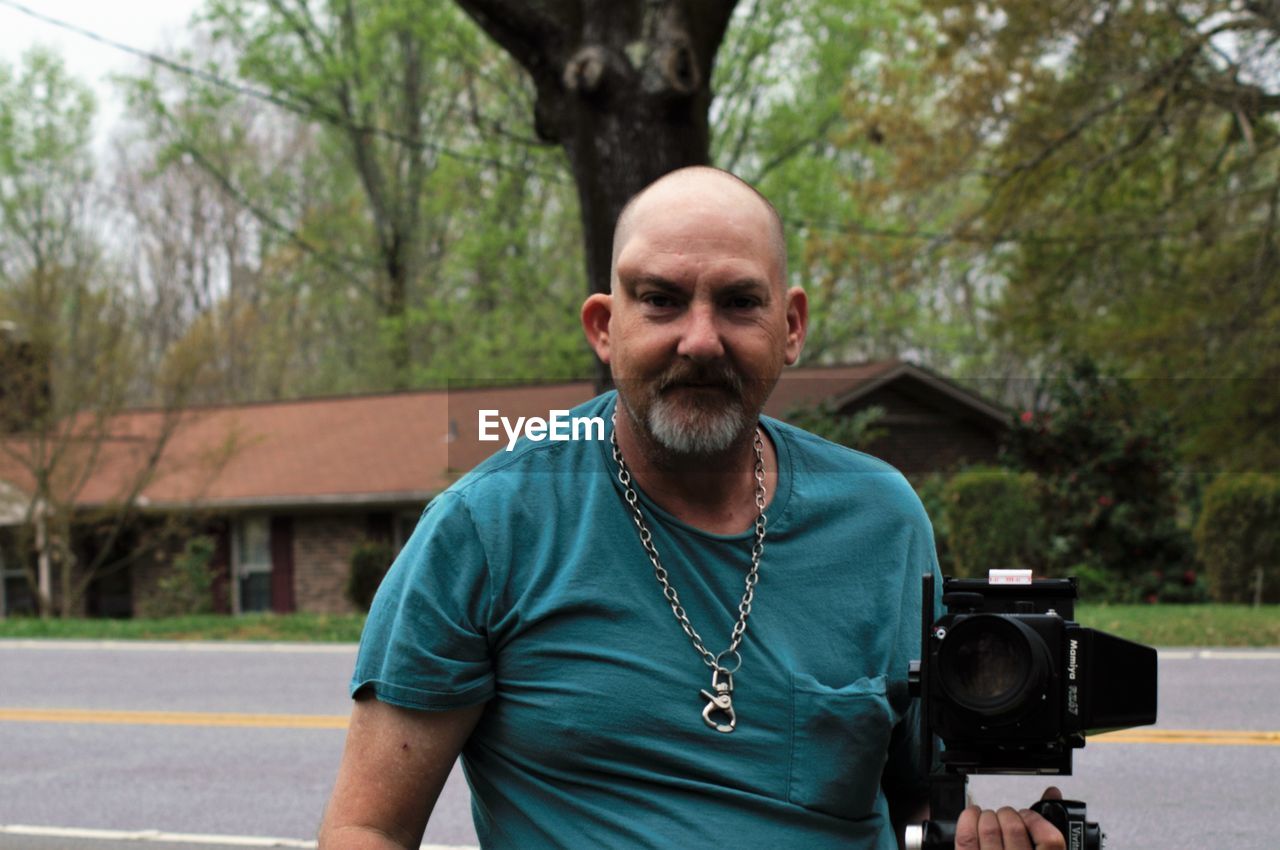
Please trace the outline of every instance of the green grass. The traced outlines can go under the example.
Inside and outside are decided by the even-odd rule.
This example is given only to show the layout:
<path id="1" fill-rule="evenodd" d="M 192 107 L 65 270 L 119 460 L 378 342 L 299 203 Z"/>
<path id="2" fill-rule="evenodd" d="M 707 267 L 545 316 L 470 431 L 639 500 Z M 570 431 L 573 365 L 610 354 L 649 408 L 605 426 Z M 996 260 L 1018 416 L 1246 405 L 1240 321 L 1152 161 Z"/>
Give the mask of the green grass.
<path id="1" fill-rule="evenodd" d="M 234 617 L 214 615 L 145 620 L 44 620 L 24 618 L 0 619 L 0 638 L 119 639 L 356 642 L 364 621 L 364 615 L 269 614 Z M 1280 606 L 1272 605 L 1259 608 L 1224 605 L 1078 605 L 1076 618 L 1083 624 L 1146 644 L 1167 647 L 1239 647 L 1280 646 Z"/>
<path id="2" fill-rule="evenodd" d="M 364 615 L 272 614 L 255 614 L 242 616 L 206 615 L 134 620 L 12 618 L 0 621 L 0 638 L 116 639 L 341 642 L 357 642 L 365 619 Z"/>
<path id="3" fill-rule="evenodd" d="M 1269 605 L 1256 608 L 1238 605 L 1205 604 L 1201 605 L 1082 605 L 1076 608 L 1077 620 L 1083 625 L 1109 632 L 1144 644 L 1166 647 L 1249 647 L 1280 646 L 1280 605 Z"/>

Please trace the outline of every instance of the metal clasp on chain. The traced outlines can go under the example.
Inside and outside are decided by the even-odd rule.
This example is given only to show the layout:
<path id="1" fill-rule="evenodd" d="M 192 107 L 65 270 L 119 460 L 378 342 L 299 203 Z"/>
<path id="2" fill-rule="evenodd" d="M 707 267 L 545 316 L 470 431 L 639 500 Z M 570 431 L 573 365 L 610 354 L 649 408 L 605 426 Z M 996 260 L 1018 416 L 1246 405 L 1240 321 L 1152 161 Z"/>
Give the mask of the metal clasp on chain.
<path id="1" fill-rule="evenodd" d="M 662 562 L 640 508 L 638 495 L 632 484 L 632 477 L 616 440 L 616 408 L 612 418 L 615 426 L 610 436 L 613 457 L 618 468 L 617 478 L 624 488 L 624 496 L 639 534 L 641 544 L 651 563 L 657 579 L 677 621 L 706 665 L 712 668 L 712 693 L 704 689 L 700 692 L 708 702 L 702 713 L 703 719 L 710 728 L 722 733 L 730 733 L 736 728 L 736 714 L 732 705 L 733 675 L 741 667 L 742 659 L 739 649 L 745 634 L 759 574 L 767 523 L 763 436 L 761 428 L 756 427 L 753 443 L 755 456 L 756 504 L 758 511 L 755 523 L 755 538 L 751 550 L 751 565 L 744 582 L 744 592 L 738 607 L 739 616 L 731 633 L 729 647 L 715 655 L 707 649 L 701 637 L 693 627 Z M 727 655 L 733 658 L 733 666 L 726 666 L 723 661 Z M 727 721 L 719 723 L 712 715 Z"/>
<path id="2" fill-rule="evenodd" d="M 710 693 L 705 689 L 701 690 L 701 695 L 709 701 L 702 712 L 702 717 L 708 726 L 722 733 L 732 733 L 736 726 L 736 716 L 732 703 L 733 678 L 731 673 L 718 667 L 713 670 L 712 683 L 715 694 Z M 726 719 L 727 723 L 718 722 L 712 717 L 714 713 Z"/>

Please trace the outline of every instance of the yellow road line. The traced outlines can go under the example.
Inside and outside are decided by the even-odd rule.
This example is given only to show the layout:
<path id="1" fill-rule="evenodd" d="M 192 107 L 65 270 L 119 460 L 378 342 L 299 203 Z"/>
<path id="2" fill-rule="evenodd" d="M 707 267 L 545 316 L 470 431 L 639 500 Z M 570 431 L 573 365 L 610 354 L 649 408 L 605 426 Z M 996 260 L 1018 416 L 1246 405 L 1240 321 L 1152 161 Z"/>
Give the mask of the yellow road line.
<path id="1" fill-rule="evenodd" d="M 177 725 L 192 726 L 315 729 L 344 729 L 348 723 L 348 717 L 337 715 L 268 714 L 216 712 L 136 711 L 69 709 L 0 708 L 0 721 L 73 724 Z"/>
<path id="2" fill-rule="evenodd" d="M 349 718 L 339 715 L 274 714 L 216 712 L 139 711 L 29 708 L 0 708 L 0 721 L 69 724 L 168 725 L 218 727 L 316 729 L 345 729 Z M 1090 737 L 1088 743 L 1165 744 L 1280 746 L 1280 731 L 1139 729 L 1102 734 Z"/>
<path id="3" fill-rule="evenodd" d="M 1189 744 L 1222 745 L 1280 746 L 1280 731 L 1220 730 L 1191 730 L 1145 729 L 1139 728 L 1093 736 L 1088 739 L 1089 743 Z"/>

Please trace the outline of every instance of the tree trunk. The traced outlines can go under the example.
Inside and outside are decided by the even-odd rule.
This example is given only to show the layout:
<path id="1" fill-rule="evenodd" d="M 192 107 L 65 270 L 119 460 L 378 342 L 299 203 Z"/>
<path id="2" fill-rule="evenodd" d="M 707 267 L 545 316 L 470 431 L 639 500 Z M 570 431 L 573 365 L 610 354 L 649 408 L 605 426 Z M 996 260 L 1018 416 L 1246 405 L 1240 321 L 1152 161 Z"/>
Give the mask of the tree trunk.
<path id="1" fill-rule="evenodd" d="M 34 518 L 35 522 L 35 544 L 37 555 L 37 581 L 36 594 L 39 611 L 41 618 L 50 618 L 53 612 L 52 575 L 49 542 L 48 521 L 42 506 L 38 505 Z"/>
<path id="2" fill-rule="evenodd" d="M 609 291 L 613 227 L 622 208 L 635 193 L 663 174 L 681 167 L 709 162 L 710 72 L 737 0 L 548 0 L 456 0 L 463 10 L 527 70 L 536 86 L 535 127 L 542 140 L 562 145 L 568 157 L 580 200 L 588 291 Z M 608 386 L 608 372 L 597 364 L 597 385 Z"/>

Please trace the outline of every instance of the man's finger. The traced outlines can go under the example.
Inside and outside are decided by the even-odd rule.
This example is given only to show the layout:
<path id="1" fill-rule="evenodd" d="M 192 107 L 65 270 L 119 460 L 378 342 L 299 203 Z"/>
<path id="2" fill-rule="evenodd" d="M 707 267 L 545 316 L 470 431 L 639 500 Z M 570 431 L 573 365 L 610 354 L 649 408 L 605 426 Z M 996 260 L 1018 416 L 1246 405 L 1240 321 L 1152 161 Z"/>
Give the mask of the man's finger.
<path id="1" fill-rule="evenodd" d="M 1003 807 L 996 812 L 1000 828 L 1003 844 L 1003 850 L 1032 850 L 1031 839 L 1028 835 L 1028 830 L 1018 812 L 1010 807 Z"/>
<path id="2" fill-rule="evenodd" d="M 1026 831 L 1030 836 L 1035 850 L 1065 850 L 1065 839 L 1063 835 L 1052 823 L 1037 813 L 1029 809 L 1024 809 L 1018 813 Z"/>
<path id="3" fill-rule="evenodd" d="M 1062 800 L 1063 798 L 1062 792 L 1055 786 L 1049 786 L 1044 792 L 1041 798 L 1043 800 Z"/>
<path id="4" fill-rule="evenodd" d="M 982 850 L 1005 850 L 1003 842 L 1003 832 L 997 813 L 991 810 L 983 810 L 978 816 L 978 827 L 979 845 Z M 1025 846 L 1015 850 L 1026 850 Z"/>
<path id="5" fill-rule="evenodd" d="M 978 822 L 980 810 L 978 806 L 969 806 L 961 814 L 957 820 L 955 846 L 955 850 L 979 850 L 978 827 Z"/>

